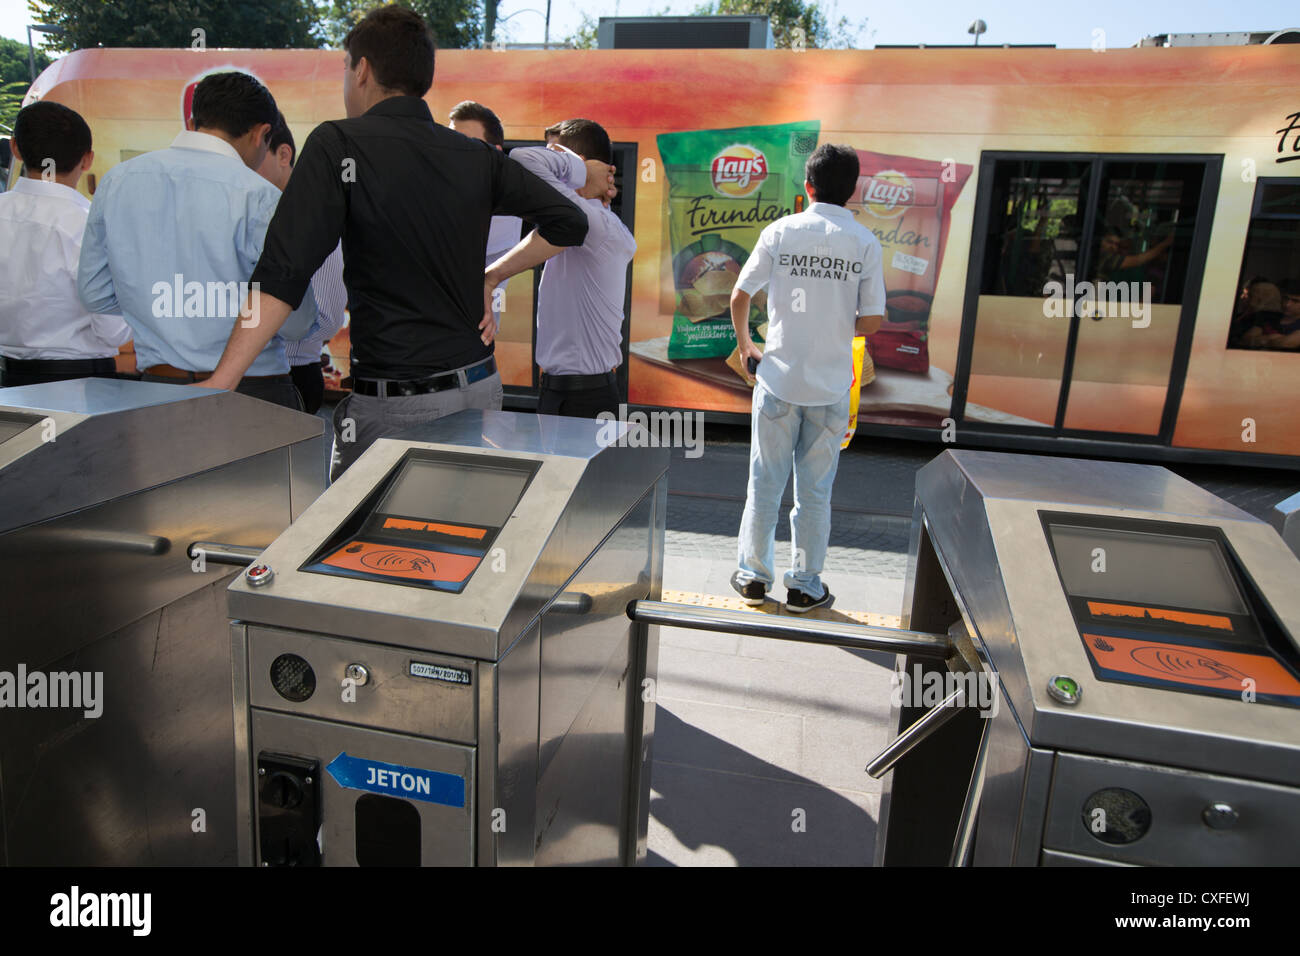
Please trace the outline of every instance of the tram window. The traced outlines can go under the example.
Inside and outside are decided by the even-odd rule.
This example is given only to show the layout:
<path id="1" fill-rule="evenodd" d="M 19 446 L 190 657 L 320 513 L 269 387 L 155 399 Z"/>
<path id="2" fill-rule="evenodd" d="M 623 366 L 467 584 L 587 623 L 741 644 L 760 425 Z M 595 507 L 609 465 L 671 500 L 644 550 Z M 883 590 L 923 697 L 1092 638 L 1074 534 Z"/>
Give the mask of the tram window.
<path id="1" fill-rule="evenodd" d="M 1230 323 L 1227 347 L 1231 349 L 1251 349 L 1300 352 L 1300 178 L 1274 179 L 1258 179 L 1250 224 L 1248 229 L 1236 301 Z"/>
<path id="2" fill-rule="evenodd" d="M 1096 283 L 1127 283 L 1128 300 L 1171 305 L 1181 304 L 1196 213 L 1204 172 L 1202 164 L 1140 161 L 1104 161 L 1096 214 L 1089 279 Z"/>
<path id="3" fill-rule="evenodd" d="M 980 294 L 1043 298 L 1048 281 L 1065 282 L 1065 276 L 1076 271 L 1082 222 L 1082 205 L 1086 204 L 1087 181 L 1091 168 L 1090 163 L 1063 161 L 1004 161 L 996 166 L 992 209 L 987 229 L 986 252 Z"/>

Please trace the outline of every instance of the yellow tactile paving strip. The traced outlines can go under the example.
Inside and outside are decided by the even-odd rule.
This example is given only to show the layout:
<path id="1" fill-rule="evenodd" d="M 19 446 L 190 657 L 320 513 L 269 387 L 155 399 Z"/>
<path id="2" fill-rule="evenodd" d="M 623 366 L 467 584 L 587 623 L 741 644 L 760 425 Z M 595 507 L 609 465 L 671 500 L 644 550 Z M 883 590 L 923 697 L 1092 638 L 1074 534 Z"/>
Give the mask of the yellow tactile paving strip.
<path id="1" fill-rule="evenodd" d="M 722 596 L 675 590 L 663 590 L 661 601 L 729 610 L 746 611 L 762 614 L 785 615 L 798 618 L 806 618 L 897 628 L 901 626 L 900 616 L 857 611 L 846 611 L 833 606 L 830 610 L 820 608 L 800 614 L 792 614 L 786 611 L 783 604 L 771 600 L 759 607 L 748 606 L 738 595 Z"/>

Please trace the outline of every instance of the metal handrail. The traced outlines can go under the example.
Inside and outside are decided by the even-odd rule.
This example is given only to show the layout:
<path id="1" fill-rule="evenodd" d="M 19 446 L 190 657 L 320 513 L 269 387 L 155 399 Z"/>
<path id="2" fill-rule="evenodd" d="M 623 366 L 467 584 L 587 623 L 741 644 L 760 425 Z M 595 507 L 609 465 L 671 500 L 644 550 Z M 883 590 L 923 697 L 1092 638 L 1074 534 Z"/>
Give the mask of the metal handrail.
<path id="1" fill-rule="evenodd" d="M 768 615 L 754 612 L 702 607 L 668 602 L 637 600 L 628 605 L 627 614 L 630 619 L 642 623 L 734 634 L 908 655 L 935 660 L 945 660 L 953 653 L 953 641 L 946 635 L 875 626 Z"/>

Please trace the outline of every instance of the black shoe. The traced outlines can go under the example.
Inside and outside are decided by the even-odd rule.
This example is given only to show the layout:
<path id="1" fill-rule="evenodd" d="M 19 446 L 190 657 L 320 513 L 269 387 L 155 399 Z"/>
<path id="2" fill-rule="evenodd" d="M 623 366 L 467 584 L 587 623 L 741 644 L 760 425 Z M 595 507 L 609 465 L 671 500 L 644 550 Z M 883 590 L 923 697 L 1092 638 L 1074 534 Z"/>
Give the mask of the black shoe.
<path id="1" fill-rule="evenodd" d="M 823 597 L 815 599 L 798 589 L 787 589 L 787 600 L 785 606 L 788 611 L 795 613 L 804 613 L 818 607 L 829 607 L 834 603 L 834 598 L 829 589 L 825 589 Z"/>
<path id="2" fill-rule="evenodd" d="M 752 606 L 760 606 L 766 602 L 766 588 L 763 583 L 756 580 L 742 586 L 739 582 L 738 578 L 740 571 L 732 573 L 731 586 L 739 593 L 746 604 Z"/>

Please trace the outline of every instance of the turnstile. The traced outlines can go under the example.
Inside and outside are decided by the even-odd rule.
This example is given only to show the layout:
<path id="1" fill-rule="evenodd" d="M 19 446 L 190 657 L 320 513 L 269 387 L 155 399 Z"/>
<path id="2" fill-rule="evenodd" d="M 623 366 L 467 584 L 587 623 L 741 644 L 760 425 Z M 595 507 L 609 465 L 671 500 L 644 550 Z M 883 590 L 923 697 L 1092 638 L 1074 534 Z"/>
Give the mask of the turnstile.
<path id="1" fill-rule="evenodd" d="M 996 681 L 997 698 L 940 711 L 915 691 L 923 684 L 952 688 L 951 671 L 918 654 L 899 657 L 897 723 L 901 731 L 925 717 L 935 730 L 901 751 L 884 791 L 876 861 L 885 864 L 1198 865 L 1297 864 L 1300 852 L 1300 564 L 1269 526 L 1158 466 L 949 450 L 919 472 L 902 626 L 969 639 L 980 661 L 979 679 Z"/>
<path id="2" fill-rule="evenodd" d="M 628 602 L 661 595 L 668 449 L 645 447 L 647 434 L 613 422 L 468 410 L 372 447 L 231 586 L 241 863 L 261 865 L 631 864 L 645 855 L 658 628 L 628 621 Z"/>
<path id="3" fill-rule="evenodd" d="M 323 421 L 237 394 L 199 388 L 102 379 L 84 379 L 0 390 L 0 572 L 4 602 L 0 638 L 0 860 L 13 865 L 232 864 L 235 860 L 230 664 L 225 592 L 232 569 L 188 553 L 190 543 L 210 537 L 258 548 L 275 537 L 322 490 L 324 479 Z"/>
<path id="4" fill-rule="evenodd" d="M 1292 495 L 1275 505 L 1269 515 L 1270 521 L 1292 551 L 1300 557 L 1300 493 Z"/>

